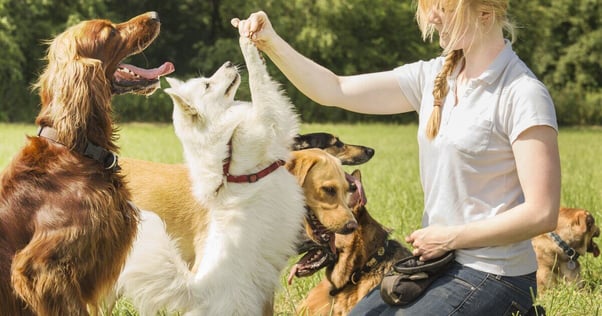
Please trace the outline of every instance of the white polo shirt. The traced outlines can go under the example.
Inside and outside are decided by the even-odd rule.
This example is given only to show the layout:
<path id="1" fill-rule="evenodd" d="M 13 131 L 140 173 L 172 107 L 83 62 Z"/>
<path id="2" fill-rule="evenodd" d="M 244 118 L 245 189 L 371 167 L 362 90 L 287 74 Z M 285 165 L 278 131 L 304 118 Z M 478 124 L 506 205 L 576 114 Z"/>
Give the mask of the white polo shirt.
<path id="1" fill-rule="evenodd" d="M 433 224 L 446 225 L 463 224 L 495 216 L 523 202 L 524 196 L 518 177 L 511 145 L 523 131 L 532 126 L 546 125 L 558 130 L 553 102 L 546 88 L 512 50 L 511 44 L 507 42 L 505 48 L 481 76 L 470 81 L 459 103 L 455 106 L 454 84 L 461 65 L 448 77 L 449 91 L 442 110 L 442 119 L 438 136 L 431 141 L 426 137 L 425 129 L 433 108 L 433 83 L 444 62 L 444 57 L 405 65 L 395 69 L 399 84 L 405 96 L 419 114 L 418 142 L 421 180 L 424 192 L 424 204 L 423 227 Z M 479 270 L 500 275 L 517 276 L 537 271 L 537 261 L 530 240 L 503 246 L 456 250 L 456 261 Z"/>

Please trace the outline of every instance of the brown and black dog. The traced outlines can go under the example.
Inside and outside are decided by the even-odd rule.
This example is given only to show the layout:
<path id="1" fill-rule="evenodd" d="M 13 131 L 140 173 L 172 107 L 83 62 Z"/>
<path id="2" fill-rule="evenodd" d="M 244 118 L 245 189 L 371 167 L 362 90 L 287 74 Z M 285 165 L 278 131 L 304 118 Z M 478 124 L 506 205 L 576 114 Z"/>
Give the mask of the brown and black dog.
<path id="1" fill-rule="evenodd" d="M 157 12 L 149 12 L 118 24 L 102 19 L 84 21 L 71 27 L 50 42 L 47 58 L 48 64 L 36 84 L 41 98 L 41 110 L 36 120 L 40 128 L 37 136 L 28 137 L 25 145 L 1 175 L 0 196 L 0 314 L 5 315 L 88 315 L 89 309 L 96 312 L 99 301 L 113 286 L 119 275 L 136 234 L 138 222 L 138 210 L 129 203 L 130 196 L 117 165 L 116 129 L 113 124 L 111 102 L 112 95 L 130 92 L 147 95 L 159 88 L 159 77 L 173 71 L 173 65 L 166 63 L 158 69 L 147 70 L 120 63 L 127 57 L 141 52 L 155 40 L 161 28 Z"/>
<path id="2" fill-rule="evenodd" d="M 411 256 L 411 252 L 399 242 L 389 238 L 390 230 L 383 226 L 371 216 L 365 206 L 367 202 L 361 181 L 361 173 L 356 169 L 348 179 L 355 189 L 349 200 L 349 204 L 358 223 L 356 230 L 350 234 L 344 235 L 336 234 L 334 238 L 335 252 L 327 245 L 313 241 L 307 246 L 308 252 L 293 268 L 289 277 L 289 284 L 294 276 L 301 277 L 308 276 L 326 267 L 324 279 L 310 291 L 297 310 L 302 315 L 346 315 L 370 291 L 380 283 L 384 275 L 394 263 L 406 257 Z"/>
<path id="3" fill-rule="evenodd" d="M 311 148 L 319 148 L 340 159 L 343 165 L 357 165 L 365 163 L 373 157 L 375 152 L 373 148 L 360 145 L 353 145 L 342 142 L 339 138 L 332 134 L 323 132 L 314 132 L 316 133 L 301 134 L 295 137 L 292 150 L 301 150 Z"/>
<path id="4" fill-rule="evenodd" d="M 540 294 L 562 281 L 573 283 L 582 286 L 581 271 L 581 266 L 577 258 L 591 252 L 595 258 L 600 255 L 600 249 L 593 239 L 600 236 L 600 229 L 596 224 L 594 218 L 590 212 L 584 209 L 576 208 L 561 208 L 559 212 L 558 224 L 556 229 L 553 233 L 543 234 L 532 239 L 532 243 L 537 256 L 538 265 L 537 276 L 538 293 Z"/>

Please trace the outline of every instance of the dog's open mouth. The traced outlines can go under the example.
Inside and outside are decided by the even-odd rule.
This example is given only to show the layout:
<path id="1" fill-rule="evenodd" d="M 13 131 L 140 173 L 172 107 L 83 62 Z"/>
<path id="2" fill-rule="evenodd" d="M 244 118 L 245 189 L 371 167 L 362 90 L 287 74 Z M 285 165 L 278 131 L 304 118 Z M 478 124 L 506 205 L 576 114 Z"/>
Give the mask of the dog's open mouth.
<path id="1" fill-rule="evenodd" d="M 230 94 L 236 91 L 241 79 L 241 78 L 240 74 L 237 73 L 234 79 L 228 87 L 225 92 L 225 96 L 230 96 Z"/>
<path id="2" fill-rule="evenodd" d="M 112 84 L 112 89 L 114 94 L 133 93 L 147 95 L 152 94 L 155 90 L 159 88 L 159 81 L 160 77 L 165 76 L 175 71 L 174 65 L 170 62 L 166 62 L 159 67 L 151 69 L 146 69 L 127 64 L 120 64 L 114 74 Z"/>
<path id="3" fill-rule="evenodd" d="M 305 277 L 310 276 L 323 268 L 333 264 L 338 260 L 338 253 L 335 244 L 335 233 L 326 228 L 318 219 L 312 211 L 308 209 L 306 221 L 311 229 L 311 237 L 304 233 L 305 239 L 297 249 L 299 254 L 306 253 L 302 257 L 292 268 L 288 277 L 288 284 L 291 284 L 294 277 Z M 349 198 L 348 202 L 348 206 L 354 210 L 365 205 L 367 201 L 360 181 L 347 174 L 346 176 L 351 186 L 350 190 L 353 192 Z"/>
<path id="4" fill-rule="evenodd" d="M 307 211 L 306 221 L 311 230 L 311 237 L 304 234 L 305 238 L 297 248 L 299 254 L 305 253 L 297 263 L 292 268 L 288 277 L 288 283 L 291 284 L 294 277 L 307 277 L 312 275 L 321 269 L 335 262 L 337 258 L 337 253 L 335 245 L 335 234 L 326 228 L 317 218 L 310 209 Z"/>
<path id="5" fill-rule="evenodd" d="M 327 266 L 336 262 L 337 258 L 336 252 L 332 252 L 330 248 L 319 245 L 312 241 L 310 241 L 306 246 L 305 255 L 292 267 L 287 280 L 289 285 L 292 284 L 293 277 L 307 277 L 312 275 L 316 272 Z"/>

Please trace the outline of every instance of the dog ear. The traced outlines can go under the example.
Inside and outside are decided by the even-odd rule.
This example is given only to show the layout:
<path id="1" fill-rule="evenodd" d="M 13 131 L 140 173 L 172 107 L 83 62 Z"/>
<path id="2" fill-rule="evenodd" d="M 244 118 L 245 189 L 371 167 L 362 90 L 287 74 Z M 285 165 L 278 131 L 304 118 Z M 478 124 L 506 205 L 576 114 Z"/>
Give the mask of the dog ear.
<path id="1" fill-rule="evenodd" d="M 174 88 L 168 88 L 164 89 L 165 94 L 166 93 L 170 96 L 173 102 L 176 103 L 184 105 L 190 106 L 190 102 L 183 96 Z"/>
<path id="2" fill-rule="evenodd" d="M 306 155 L 301 155 L 294 152 L 292 158 L 287 162 L 285 166 L 290 173 L 294 175 L 297 179 L 299 185 L 303 186 L 305 182 L 305 178 L 313 166 L 317 163 L 316 159 L 311 158 Z"/>
<path id="3" fill-rule="evenodd" d="M 355 178 L 359 180 L 361 183 L 361 173 L 359 169 L 355 169 L 352 173 L 351 175 Z"/>
<path id="4" fill-rule="evenodd" d="M 191 116 L 200 116 L 197 110 L 194 108 L 189 100 L 178 92 L 175 87 L 171 87 L 173 88 L 168 88 L 164 89 L 164 92 L 168 94 L 171 98 L 175 106 L 179 106 L 185 113 Z"/>
<path id="5" fill-rule="evenodd" d="M 580 234 L 584 234 L 588 231 L 587 218 L 588 212 L 581 210 L 577 212 L 577 216 L 575 216 L 573 224 L 578 227 L 576 229 Z"/>
<path id="6" fill-rule="evenodd" d="M 184 83 L 180 80 L 172 77 L 165 77 L 166 81 L 167 81 L 171 88 L 177 88 Z"/>
<path id="7" fill-rule="evenodd" d="M 180 80 L 172 77 L 165 77 L 166 80 L 170 86 L 169 88 L 165 88 L 164 91 L 166 93 L 171 97 L 174 103 L 176 103 L 184 105 L 190 105 L 190 102 L 187 101 L 185 97 L 180 94 L 177 90 L 183 83 L 184 82 Z"/>

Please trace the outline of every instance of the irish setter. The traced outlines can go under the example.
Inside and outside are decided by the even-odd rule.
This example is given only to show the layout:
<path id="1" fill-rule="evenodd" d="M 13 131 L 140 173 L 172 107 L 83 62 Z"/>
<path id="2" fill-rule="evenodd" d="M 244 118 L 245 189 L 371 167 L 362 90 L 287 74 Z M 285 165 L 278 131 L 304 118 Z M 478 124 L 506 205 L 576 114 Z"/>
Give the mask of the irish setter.
<path id="1" fill-rule="evenodd" d="M 100 19 L 81 22 L 55 37 L 49 44 L 46 68 L 36 84 L 41 100 L 41 110 L 36 120 L 40 128 L 38 135 L 28 137 L 25 145 L 1 175 L 0 200 L 0 307 L 2 315 L 86 315 L 90 312 L 98 312 L 98 301 L 114 284 L 121 270 L 136 233 L 139 214 L 137 209 L 129 203 L 130 197 L 117 163 L 116 131 L 112 120 L 111 95 L 124 93 L 150 94 L 159 87 L 159 77 L 175 70 L 170 62 L 158 68 L 148 70 L 120 63 L 124 59 L 145 49 L 158 35 L 160 28 L 158 13 L 148 12 L 119 24 Z"/>

